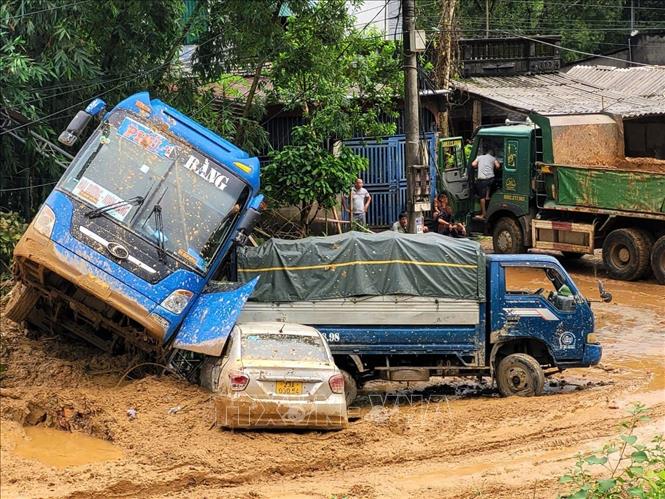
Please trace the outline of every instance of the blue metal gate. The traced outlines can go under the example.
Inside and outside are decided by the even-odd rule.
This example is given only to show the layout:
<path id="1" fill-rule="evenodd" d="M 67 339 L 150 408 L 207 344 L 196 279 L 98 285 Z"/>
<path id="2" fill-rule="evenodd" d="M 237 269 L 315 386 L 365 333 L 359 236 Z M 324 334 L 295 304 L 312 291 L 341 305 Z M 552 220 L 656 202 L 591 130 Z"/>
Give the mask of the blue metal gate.
<path id="1" fill-rule="evenodd" d="M 405 135 L 396 135 L 380 139 L 370 138 L 356 138 L 344 141 L 344 145 L 357 154 L 369 159 L 369 166 L 361 175 L 365 186 L 373 198 L 367 215 L 368 226 L 388 226 L 398 219 L 399 213 L 406 209 L 406 178 L 404 164 L 404 155 Z M 430 198 L 434 198 L 436 181 L 436 134 L 428 133 L 424 136 L 427 146 L 427 158 L 430 169 L 431 186 Z M 348 220 L 348 212 L 343 217 Z"/>

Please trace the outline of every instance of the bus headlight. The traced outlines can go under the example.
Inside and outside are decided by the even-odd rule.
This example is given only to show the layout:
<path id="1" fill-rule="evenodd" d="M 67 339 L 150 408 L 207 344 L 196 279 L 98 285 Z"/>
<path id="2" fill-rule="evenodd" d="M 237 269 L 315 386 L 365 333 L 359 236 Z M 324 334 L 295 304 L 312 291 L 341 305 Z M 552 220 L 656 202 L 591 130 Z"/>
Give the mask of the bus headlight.
<path id="1" fill-rule="evenodd" d="M 33 226 L 36 231 L 45 236 L 50 238 L 51 234 L 53 230 L 56 219 L 55 215 L 53 211 L 48 205 L 44 204 L 38 213 L 33 222 Z"/>
<path id="2" fill-rule="evenodd" d="M 179 289 L 172 292 L 160 305 L 174 314 L 180 314 L 186 307 L 193 294 L 191 291 Z"/>

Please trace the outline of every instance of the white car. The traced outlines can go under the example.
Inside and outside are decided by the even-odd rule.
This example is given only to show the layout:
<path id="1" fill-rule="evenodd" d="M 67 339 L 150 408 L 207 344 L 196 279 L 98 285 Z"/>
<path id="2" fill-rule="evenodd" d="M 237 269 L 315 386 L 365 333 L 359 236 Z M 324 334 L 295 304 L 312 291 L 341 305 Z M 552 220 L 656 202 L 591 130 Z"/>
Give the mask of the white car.
<path id="1" fill-rule="evenodd" d="M 347 418 L 343 376 L 335 364 L 325 339 L 318 330 L 304 325 L 272 322 L 252 322 L 236 325 L 230 335 L 220 357 L 206 361 L 202 367 L 201 376 L 202 384 L 216 393 L 215 400 L 216 421 L 219 426 L 230 428 L 276 428 L 280 427 L 326 429 L 340 429 L 347 426 Z"/>

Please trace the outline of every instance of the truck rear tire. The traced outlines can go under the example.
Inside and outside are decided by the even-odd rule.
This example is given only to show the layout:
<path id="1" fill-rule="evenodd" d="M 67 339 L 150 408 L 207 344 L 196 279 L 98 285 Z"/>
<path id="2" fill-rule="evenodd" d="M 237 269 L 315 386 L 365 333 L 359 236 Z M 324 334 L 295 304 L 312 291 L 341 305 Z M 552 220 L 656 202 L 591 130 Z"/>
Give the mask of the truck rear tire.
<path id="1" fill-rule="evenodd" d="M 612 231 L 605 239 L 603 246 L 603 261 L 611 278 L 630 281 L 642 278 L 649 271 L 650 256 L 652 241 L 651 236 L 644 230 L 632 228 L 623 228 Z"/>
<path id="2" fill-rule="evenodd" d="M 19 281 L 14 286 L 10 293 L 8 301 L 5 308 L 5 317 L 17 323 L 23 322 L 34 308 L 39 298 L 39 291 L 31 286 L 27 286 Z"/>
<path id="3" fill-rule="evenodd" d="M 665 284 L 665 236 L 661 236 L 652 247 L 650 262 L 652 270 L 655 278 L 659 284 Z"/>
<path id="4" fill-rule="evenodd" d="M 538 361 L 529 355 L 522 353 L 514 353 L 507 356 L 500 361 L 495 376 L 499 391 L 502 396 L 536 396 L 543 393 L 545 380 L 544 373 Z"/>
<path id="5" fill-rule="evenodd" d="M 350 373 L 344 370 L 341 370 L 341 373 L 344 379 L 344 389 L 347 408 L 350 406 L 357 396 L 357 392 L 358 390 L 356 381 Z"/>
<path id="6" fill-rule="evenodd" d="M 524 237 L 519 222 L 512 218 L 508 217 L 501 217 L 496 223 L 493 230 L 493 248 L 495 253 L 502 254 L 516 254 L 525 252 Z"/>

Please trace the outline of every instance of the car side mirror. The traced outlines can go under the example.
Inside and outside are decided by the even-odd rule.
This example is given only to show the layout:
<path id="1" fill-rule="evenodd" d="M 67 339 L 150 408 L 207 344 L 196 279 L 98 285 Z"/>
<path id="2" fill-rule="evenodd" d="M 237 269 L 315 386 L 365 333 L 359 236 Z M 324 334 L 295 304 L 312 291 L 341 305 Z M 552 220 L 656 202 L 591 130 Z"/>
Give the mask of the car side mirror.
<path id="1" fill-rule="evenodd" d="M 612 295 L 610 292 L 606 291 L 602 282 L 602 281 L 598 280 L 598 284 L 599 292 L 601 298 L 604 303 L 610 303 L 612 300 Z"/>

